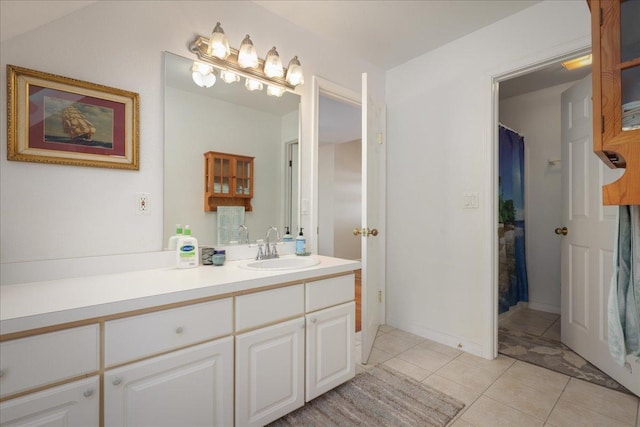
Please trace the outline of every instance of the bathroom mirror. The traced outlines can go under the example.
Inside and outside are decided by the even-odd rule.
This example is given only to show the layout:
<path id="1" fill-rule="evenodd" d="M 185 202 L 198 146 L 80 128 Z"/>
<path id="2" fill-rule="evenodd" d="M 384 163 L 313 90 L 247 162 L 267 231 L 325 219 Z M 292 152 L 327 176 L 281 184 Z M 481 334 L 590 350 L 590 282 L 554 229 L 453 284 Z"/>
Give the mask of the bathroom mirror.
<path id="1" fill-rule="evenodd" d="M 282 232 L 285 226 L 291 227 L 292 234 L 297 227 L 298 209 L 298 177 L 299 95 L 287 91 L 281 98 L 268 96 L 265 90 L 251 92 L 244 87 L 244 81 L 228 84 L 219 79 L 211 88 L 198 87 L 192 80 L 191 69 L 194 60 L 165 52 L 164 120 L 165 128 L 163 244 L 166 248 L 169 237 L 174 234 L 176 224 L 189 225 L 200 245 L 216 245 L 229 243 L 217 241 L 218 212 L 204 212 L 204 152 L 213 151 L 254 157 L 254 196 L 251 202 L 253 210 L 245 213 L 245 222 L 252 242 L 263 237 L 268 227 L 275 226 Z"/>

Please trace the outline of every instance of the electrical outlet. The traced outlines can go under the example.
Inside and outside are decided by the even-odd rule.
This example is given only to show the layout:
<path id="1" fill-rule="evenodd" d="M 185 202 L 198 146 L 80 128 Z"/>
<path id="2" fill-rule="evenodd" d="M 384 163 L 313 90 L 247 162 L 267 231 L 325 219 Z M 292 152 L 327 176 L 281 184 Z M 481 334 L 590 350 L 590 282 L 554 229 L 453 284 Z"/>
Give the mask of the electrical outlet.
<path id="1" fill-rule="evenodd" d="M 142 215 L 149 215 L 151 211 L 150 198 L 150 193 L 138 192 L 136 195 L 136 208 L 137 214 Z"/>

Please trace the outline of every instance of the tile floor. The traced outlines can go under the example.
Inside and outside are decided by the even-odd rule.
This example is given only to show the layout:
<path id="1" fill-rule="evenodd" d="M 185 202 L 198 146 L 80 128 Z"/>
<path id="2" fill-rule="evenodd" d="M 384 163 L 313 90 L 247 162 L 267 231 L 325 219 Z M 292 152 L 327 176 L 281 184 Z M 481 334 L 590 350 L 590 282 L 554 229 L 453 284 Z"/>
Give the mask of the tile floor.
<path id="1" fill-rule="evenodd" d="M 382 363 L 462 401 L 466 406 L 451 423 L 449 427 L 546 426 L 562 427 L 567 426 L 623 426 L 640 427 L 640 398 L 602 387 L 501 355 L 492 361 L 484 359 L 382 324 L 379 329 L 368 365 L 358 365 L 358 371 Z M 357 341 L 356 352 L 359 361 L 360 345 Z"/>
<path id="2" fill-rule="evenodd" d="M 505 328 L 525 332 L 532 335 L 554 339 L 560 342 L 561 319 L 559 314 L 550 313 L 541 311 L 534 310 L 527 308 L 522 308 L 513 311 L 509 311 L 499 316 L 499 325 Z"/>

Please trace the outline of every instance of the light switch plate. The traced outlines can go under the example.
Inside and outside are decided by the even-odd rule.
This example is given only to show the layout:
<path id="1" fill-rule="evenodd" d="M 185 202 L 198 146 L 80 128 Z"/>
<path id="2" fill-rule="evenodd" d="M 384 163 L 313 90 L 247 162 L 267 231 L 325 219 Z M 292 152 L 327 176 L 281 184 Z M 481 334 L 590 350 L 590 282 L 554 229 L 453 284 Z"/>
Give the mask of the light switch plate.
<path id="1" fill-rule="evenodd" d="M 463 195 L 463 207 L 466 209 L 475 209 L 479 208 L 479 193 L 477 192 L 464 192 Z"/>

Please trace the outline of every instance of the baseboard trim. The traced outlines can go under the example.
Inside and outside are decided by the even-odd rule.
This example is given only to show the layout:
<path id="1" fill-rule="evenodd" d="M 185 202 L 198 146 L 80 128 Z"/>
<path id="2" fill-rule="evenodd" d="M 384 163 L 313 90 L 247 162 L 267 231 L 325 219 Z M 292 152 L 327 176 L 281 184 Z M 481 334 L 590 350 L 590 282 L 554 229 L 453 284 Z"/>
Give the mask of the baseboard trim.
<path id="1" fill-rule="evenodd" d="M 533 310 L 535 310 L 547 312 L 557 314 L 561 314 L 561 307 L 559 306 L 549 304 L 533 302 L 531 300 L 528 304 L 528 307 Z"/>

